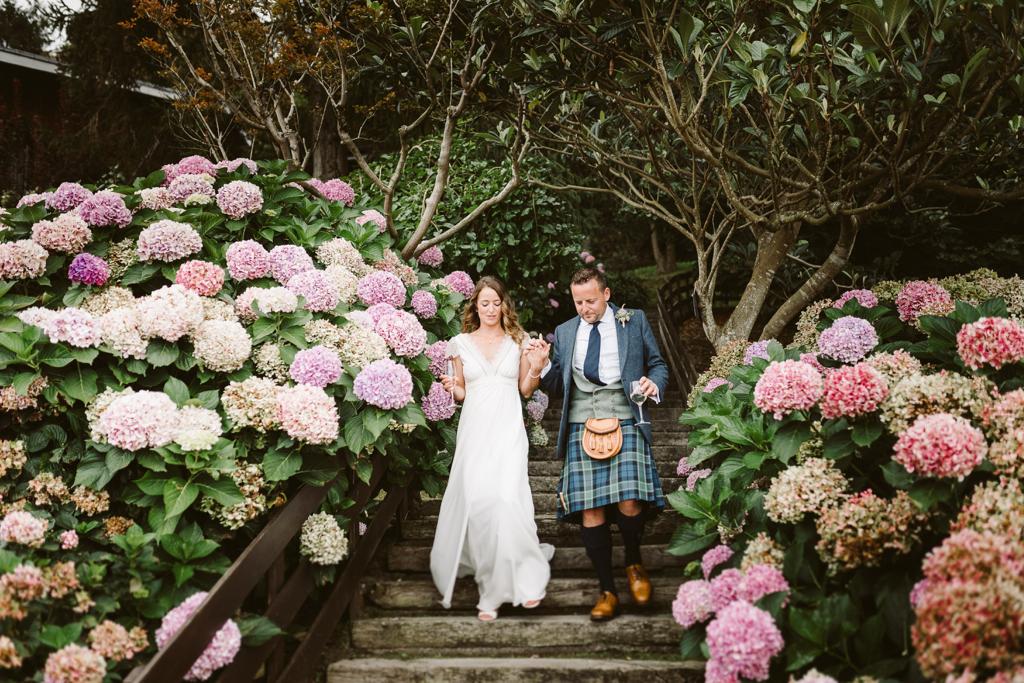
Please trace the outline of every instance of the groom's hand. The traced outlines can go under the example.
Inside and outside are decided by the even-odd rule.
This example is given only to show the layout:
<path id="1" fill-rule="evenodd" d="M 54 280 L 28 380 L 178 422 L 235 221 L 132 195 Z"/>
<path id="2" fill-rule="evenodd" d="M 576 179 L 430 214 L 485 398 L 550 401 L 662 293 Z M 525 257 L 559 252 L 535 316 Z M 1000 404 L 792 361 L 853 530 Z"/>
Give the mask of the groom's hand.
<path id="1" fill-rule="evenodd" d="M 657 396 L 658 392 L 657 386 L 646 376 L 639 379 L 641 391 L 648 397 Z"/>

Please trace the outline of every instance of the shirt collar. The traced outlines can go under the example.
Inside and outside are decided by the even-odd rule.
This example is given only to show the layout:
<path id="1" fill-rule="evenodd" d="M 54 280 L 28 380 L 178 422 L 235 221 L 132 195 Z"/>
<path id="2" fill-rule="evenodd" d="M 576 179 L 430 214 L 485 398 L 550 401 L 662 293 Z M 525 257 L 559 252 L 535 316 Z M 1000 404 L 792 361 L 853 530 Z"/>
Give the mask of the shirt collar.
<path id="1" fill-rule="evenodd" d="M 610 303 L 606 307 L 605 312 L 600 321 L 602 323 L 614 324 L 614 312 Z"/>

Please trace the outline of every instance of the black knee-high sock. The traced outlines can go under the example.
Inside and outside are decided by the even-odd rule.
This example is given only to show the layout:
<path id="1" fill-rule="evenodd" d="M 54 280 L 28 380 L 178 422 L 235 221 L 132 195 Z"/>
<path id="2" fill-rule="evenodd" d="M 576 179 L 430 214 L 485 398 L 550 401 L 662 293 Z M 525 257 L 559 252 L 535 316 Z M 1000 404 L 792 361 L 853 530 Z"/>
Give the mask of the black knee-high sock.
<path id="1" fill-rule="evenodd" d="M 582 528 L 582 539 L 586 552 L 594 567 L 598 577 L 602 591 L 609 591 L 617 594 L 614 581 L 612 567 L 612 540 L 610 527 L 607 522 L 599 526 Z"/>
<path id="2" fill-rule="evenodd" d="M 645 521 L 642 513 L 632 516 L 628 516 L 619 511 L 617 518 L 617 522 L 623 538 L 626 566 L 642 563 L 640 550 Z"/>

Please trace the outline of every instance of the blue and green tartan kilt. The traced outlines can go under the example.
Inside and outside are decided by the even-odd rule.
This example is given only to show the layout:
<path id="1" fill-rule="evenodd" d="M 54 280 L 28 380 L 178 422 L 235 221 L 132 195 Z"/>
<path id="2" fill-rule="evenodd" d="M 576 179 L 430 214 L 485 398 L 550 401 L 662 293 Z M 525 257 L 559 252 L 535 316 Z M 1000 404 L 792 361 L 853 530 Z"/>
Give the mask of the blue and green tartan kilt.
<path id="1" fill-rule="evenodd" d="M 622 420 L 623 443 L 621 451 L 614 457 L 604 460 L 595 460 L 585 453 L 582 446 L 583 423 L 570 423 L 566 456 L 558 486 L 557 520 L 571 523 L 581 523 L 581 511 L 612 505 L 620 501 L 635 500 L 646 502 L 645 511 L 651 517 L 665 507 L 665 498 L 650 447 L 632 420 Z"/>

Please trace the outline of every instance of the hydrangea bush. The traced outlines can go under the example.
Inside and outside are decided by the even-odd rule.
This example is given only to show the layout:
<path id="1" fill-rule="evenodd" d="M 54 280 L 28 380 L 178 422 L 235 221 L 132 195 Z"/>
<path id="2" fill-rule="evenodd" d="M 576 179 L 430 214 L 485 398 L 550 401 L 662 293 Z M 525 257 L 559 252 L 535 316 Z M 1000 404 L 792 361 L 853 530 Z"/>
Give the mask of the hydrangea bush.
<path id="1" fill-rule="evenodd" d="M 302 484 L 334 483 L 325 511 L 303 530 L 302 552 L 316 559 L 322 583 L 345 557 L 346 531 L 332 520 L 346 507 L 350 475 L 369 481 L 373 453 L 385 453 L 390 478 L 412 478 L 431 494 L 439 492 L 454 446 L 453 409 L 437 391 L 445 341 L 457 331 L 459 309 L 472 280 L 435 269 L 443 260 L 438 249 L 407 265 L 391 249 L 391 240 L 346 182 L 313 179 L 278 162 L 213 162 L 196 155 L 124 186 L 94 188 L 72 183 L 26 198 L 0 216 L 0 634 L 0 680 L 89 681 L 121 676 L 179 628 L 207 590 L 263 524 L 265 515 L 288 500 Z M 233 658 L 241 639 L 268 626 L 243 615 L 227 624 L 189 674 L 202 681 Z"/>
<path id="2" fill-rule="evenodd" d="M 940 281 L 887 282 L 809 307 L 789 348 L 775 342 L 733 345 L 721 352 L 692 394 L 681 421 L 690 427 L 690 451 L 679 473 L 702 474 L 667 498 L 685 520 L 674 537 L 669 552 L 694 556 L 672 610 L 684 628 L 683 656 L 707 660 L 706 681 L 769 680 L 1015 680 L 1024 674 L 1024 329 L 1024 282 L 985 270 Z M 765 589 L 744 594 L 743 583 L 754 570 L 764 575 Z"/>

